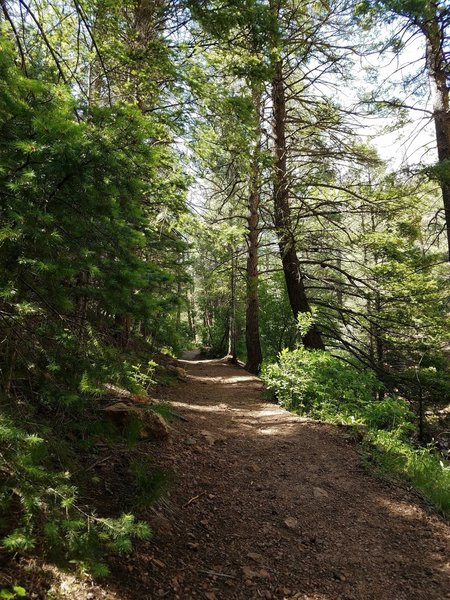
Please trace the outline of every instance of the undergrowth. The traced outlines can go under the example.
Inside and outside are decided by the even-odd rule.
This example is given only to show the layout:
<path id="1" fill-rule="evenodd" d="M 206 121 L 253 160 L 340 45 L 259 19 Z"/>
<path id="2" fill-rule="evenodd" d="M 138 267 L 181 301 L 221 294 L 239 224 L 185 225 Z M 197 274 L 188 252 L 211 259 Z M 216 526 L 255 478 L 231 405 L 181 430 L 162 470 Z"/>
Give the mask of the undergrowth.
<path id="1" fill-rule="evenodd" d="M 64 441 L 55 441 L 53 432 L 37 424 L 33 433 L 19 427 L 8 417 L 0 416 L 0 532 L 3 551 L 10 553 L 27 553 L 33 550 L 61 564 L 74 565 L 81 571 L 86 571 L 95 576 L 108 575 L 108 567 L 103 558 L 110 553 L 128 552 L 131 548 L 133 538 L 147 539 L 151 533 L 149 526 L 126 512 L 116 518 L 101 517 L 81 500 L 79 488 L 69 470 L 55 465 L 66 453 Z M 73 469 L 77 465 L 76 458 L 69 456 L 67 462 Z"/>
<path id="2" fill-rule="evenodd" d="M 365 446 L 371 461 L 382 475 L 398 477 L 407 481 L 420 492 L 445 516 L 450 516 L 450 465 L 446 465 L 432 447 L 414 447 L 410 442 L 400 439 L 394 434 L 388 431 L 370 430 Z"/>
<path id="3" fill-rule="evenodd" d="M 406 400 L 400 397 L 388 396 L 381 400 L 376 400 L 376 392 L 382 387 L 371 371 L 362 371 L 332 356 L 329 352 L 317 350 L 312 351 L 299 348 L 292 351 L 285 350 L 280 353 L 278 363 L 263 367 L 262 378 L 267 388 L 282 406 L 299 414 L 334 423 L 351 424 L 364 424 L 369 428 L 365 447 L 372 461 L 380 472 L 406 480 L 424 495 L 443 515 L 450 516 L 450 466 L 445 464 L 433 447 L 418 447 L 413 443 L 412 435 L 415 430 L 415 416 Z"/>
<path id="4" fill-rule="evenodd" d="M 2 401 L 0 419 L 0 553 L 12 556 L 16 553 L 29 556 L 38 555 L 59 565 L 100 577 L 108 574 L 108 556 L 115 553 L 128 553 L 132 548 L 133 540 L 150 538 L 151 530 L 147 523 L 135 517 L 134 512 L 145 510 L 163 494 L 171 483 L 172 477 L 148 462 L 144 463 L 133 458 L 133 448 L 142 441 L 140 433 L 141 424 L 137 421 L 120 430 L 106 419 L 103 412 L 105 389 L 82 378 L 76 400 L 73 404 L 39 399 L 33 406 L 30 402 L 10 399 Z M 120 460 L 127 470 L 126 498 L 121 496 L 120 508 L 112 511 L 102 505 L 102 478 L 86 468 L 86 458 L 92 466 L 102 457 L 102 449 L 111 456 L 120 456 Z M 135 393 L 144 394 L 152 382 L 155 363 L 144 361 L 133 366 L 125 365 L 123 370 L 129 373 L 116 381 Z M 163 403 L 141 408 L 156 412 L 166 419 L 174 418 L 174 414 L 169 405 Z M 14 597 L 7 594 L 18 593 L 3 588 L 0 597 Z M 82 408 L 83 420 L 79 417 Z"/>

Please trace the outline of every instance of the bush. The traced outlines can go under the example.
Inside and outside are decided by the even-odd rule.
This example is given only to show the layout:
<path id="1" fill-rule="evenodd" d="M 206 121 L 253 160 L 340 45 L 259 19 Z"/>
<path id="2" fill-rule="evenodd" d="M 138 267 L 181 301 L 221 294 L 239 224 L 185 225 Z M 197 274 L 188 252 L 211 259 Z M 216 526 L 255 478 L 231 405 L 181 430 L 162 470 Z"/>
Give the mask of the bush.
<path id="1" fill-rule="evenodd" d="M 360 420 L 364 407 L 373 401 L 373 392 L 380 386 L 372 372 L 368 371 L 360 371 L 338 359 L 327 352 L 318 350 L 312 351 L 299 348 L 293 351 L 283 350 L 279 356 L 279 363 L 265 366 L 263 370 L 262 377 L 268 389 L 273 392 L 280 404 L 288 409 L 317 418 L 332 420 L 340 418 L 346 421 L 353 421 Z"/>
<path id="2" fill-rule="evenodd" d="M 363 407 L 363 412 L 362 417 L 364 421 L 370 428 L 380 430 L 394 431 L 398 434 L 401 435 L 414 430 L 413 419 L 414 421 L 414 415 L 405 399 L 389 397 L 383 400 L 372 402 Z"/>
<path id="3" fill-rule="evenodd" d="M 20 428 L 9 418 L 2 416 L 0 420 L 0 533 L 1 545 L 8 552 L 28 551 L 36 547 L 45 546 L 45 552 L 60 561 L 69 561 L 96 575 L 107 575 L 108 569 L 102 558 L 106 552 L 125 552 L 130 550 L 133 538 L 148 538 L 151 532 L 146 523 L 136 521 L 132 515 L 124 514 L 114 519 L 99 517 L 79 503 L 77 489 L 73 484 L 68 472 L 57 472 L 54 467 L 48 441 L 42 432 L 30 433 Z"/>

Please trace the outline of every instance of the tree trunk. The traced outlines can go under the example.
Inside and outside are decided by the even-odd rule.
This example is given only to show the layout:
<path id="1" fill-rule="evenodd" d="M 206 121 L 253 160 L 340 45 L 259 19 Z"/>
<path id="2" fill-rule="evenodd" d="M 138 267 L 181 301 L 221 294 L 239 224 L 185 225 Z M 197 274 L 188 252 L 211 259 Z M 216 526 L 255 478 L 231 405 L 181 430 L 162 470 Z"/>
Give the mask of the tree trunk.
<path id="1" fill-rule="evenodd" d="M 257 121 L 257 136 L 252 161 L 248 201 L 248 212 L 247 223 L 248 227 L 247 238 L 247 295 L 246 318 L 246 340 L 247 360 L 245 368 L 251 373 L 258 374 L 262 363 L 262 353 L 260 340 L 259 321 L 258 276 L 258 261 L 259 233 L 258 229 L 259 219 L 260 189 L 261 182 L 260 171 L 261 118 L 261 92 L 254 93 L 255 114 Z"/>
<path id="2" fill-rule="evenodd" d="M 450 115 L 449 88 L 447 83 L 449 62 L 445 55 L 443 44 L 445 35 L 444 24 L 439 24 L 439 17 L 435 14 L 434 18 L 423 25 L 423 31 L 426 37 L 426 62 L 433 99 L 433 117 L 435 128 L 439 166 L 443 167 L 439 175 L 440 186 L 442 191 L 449 257 L 450 261 Z"/>
<path id="3" fill-rule="evenodd" d="M 85 293 L 81 293 L 76 300 L 75 313 L 75 319 L 78 324 L 77 340 L 79 348 L 83 345 L 85 338 L 87 318 L 88 298 Z M 90 273 L 86 271 L 81 271 L 78 276 L 76 282 L 76 287 L 81 288 L 85 288 L 89 284 L 90 278 Z"/>
<path id="4" fill-rule="evenodd" d="M 181 326 L 181 307 L 182 287 L 181 282 L 178 278 L 177 285 L 177 297 L 178 301 L 176 315 L 176 323 L 177 331 L 179 331 Z"/>
<path id="5" fill-rule="evenodd" d="M 195 315 L 196 317 L 195 304 L 195 290 L 193 285 L 192 288 L 188 293 L 187 298 L 187 309 L 188 323 L 190 335 L 192 340 L 196 341 L 196 320 Z"/>
<path id="6" fill-rule="evenodd" d="M 127 314 L 120 314 L 115 316 L 115 320 L 117 325 L 117 329 L 116 338 L 120 347 L 123 349 L 127 349 L 130 339 L 131 330 L 132 324 L 132 319 L 131 315 Z"/>
<path id="7" fill-rule="evenodd" d="M 237 336 L 236 319 L 236 254 L 233 248 L 230 248 L 231 262 L 230 291 L 230 309 L 229 316 L 228 339 L 228 354 L 227 356 L 230 362 L 237 363 L 237 347 L 236 340 Z"/>
<path id="8" fill-rule="evenodd" d="M 273 121 L 273 130 L 275 141 L 275 170 L 273 194 L 274 200 L 274 218 L 278 241 L 289 300 L 295 320 L 299 313 L 312 313 L 306 294 L 299 260 L 296 251 L 289 201 L 289 190 L 287 173 L 286 120 L 286 107 L 285 90 L 283 76 L 283 64 L 281 58 L 275 65 L 275 72 L 272 84 Z M 313 324 L 307 333 L 302 338 L 303 343 L 306 348 L 319 349 L 325 348 L 321 335 L 317 327 Z"/>

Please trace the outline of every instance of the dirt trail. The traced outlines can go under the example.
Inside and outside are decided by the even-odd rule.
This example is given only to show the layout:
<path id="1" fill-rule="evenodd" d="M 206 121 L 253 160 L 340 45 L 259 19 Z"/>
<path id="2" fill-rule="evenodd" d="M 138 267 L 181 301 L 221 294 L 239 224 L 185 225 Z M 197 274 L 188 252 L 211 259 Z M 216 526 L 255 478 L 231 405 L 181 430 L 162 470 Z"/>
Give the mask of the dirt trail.
<path id="1" fill-rule="evenodd" d="M 375 479 L 364 471 L 355 446 L 339 428 L 302 420 L 261 399 L 261 383 L 242 369 L 217 361 L 180 362 L 188 370 L 188 381 L 169 389 L 167 398 L 187 421 L 175 421 L 172 441 L 169 447 L 155 448 L 155 456 L 177 473 L 177 481 L 168 498 L 160 505 L 153 521 L 155 536 L 151 541 L 141 545 L 130 563 L 118 561 L 113 586 L 117 598 L 222 599 L 277 599 L 328 600 L 345 599 L 402 600 L 450 598 L 450 526 L 431 514 L 417 498 L 408 492 Z"/>

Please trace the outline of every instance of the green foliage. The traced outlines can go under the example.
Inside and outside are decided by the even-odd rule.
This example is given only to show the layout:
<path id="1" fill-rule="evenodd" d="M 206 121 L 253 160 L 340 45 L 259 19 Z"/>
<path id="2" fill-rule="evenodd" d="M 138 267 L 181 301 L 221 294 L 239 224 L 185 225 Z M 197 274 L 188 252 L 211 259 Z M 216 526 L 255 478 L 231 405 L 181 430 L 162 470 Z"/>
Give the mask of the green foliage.
<path id="1" fill-rule="evenodd" d="M 172 343 L 166 326 L 178 308 L 178 280 L 186 276 L 175 260 L 185 245 L 173 228 L 184 207 L 185 182 L 166 139 L 169 130 L 159 117 L 145 116 L 136 105 L 120 103 L 110 107 L 83 104 L 67 87 L 53 83 L 41 72 L 36 80 L 16 68 L 8 43 L 2 40 L 0 59 L 0 246 L 0 274 L 1 332 L 0 373 L 2 412 L 0 419 L 0 538 L 5 551 L 26 553 L 34 550 L 97 574 L 106 574 L 107 566 L 100 558 L 109 552 L 129 552 L 133 538 L 149 537 L 150 528 L 127 513 L 115 519 L 101 517 L 81 503 L 79 491 L 70 474 L 77 449 L 63 442 L 56 458 L 51 450 L 67 419 L 82 421 L 83 412 L 93 394 L 104 393 L 103 383 L 116 383 L 142 394 L 153 382 L 154 363 L 147 361 L 150 348 Z"/>
<path id="2" fill-rule="evenodd" d="M 136 490 L 135 495 L 135 503 L 137 508 L 141 509 L 146 508 L 157 502 L 160 498 L 168 489 L 173 482 L 173 474 L 166 470 L 156 468 L 147 460 L 142 460 L 132 463 L 131 468 L 135 483 Z"/>
<path id="3" fill-rule="evenodd" d="M 27 594 L 26 589 L 21 586 L 14 585 L 12 588 L 0 588 L 0 599 L 5 600 L 16 600 L 19 598 L 24 598 Z"/>
<path id="4" fill-rule="evenodd" d="M 363 415 L 364 421 L 371 429 L 392 431 L 401 436 L 415 429 L 413 424 L 414 416 L 407 401 L 401 398 L 396 398 L 388 397 L 382 400 L 373 401 L 366 405 L 363 410 Z"/>
<path id="5" fill-rule="evenodd" d="M 313 312 L 304 313 L 306 312 L 302 312 L 297 315 L 297 326 L 301 336 L 304 337 L 315 323 L 315 317 Z"/>
<path id="6" fill-rule="evenodd" d="M 126 364 L 126 369 L 128 370 L 129 374 L 127 379 L 132 385 L 131 391 L 138 394 L 141 393 L 147 393 L 151 385 L 155 383 L 153 376 L 157 363 L 151 360 L 144 365 L 140 363 Z"/>
<path id="7" fill-rule="evenodd" d="M 332 356 L 329 352 L 321 351 L 311 351 L 300 348 L 292 351 L 284 350 L 279 354 L 279 363 L 266 365 L 262 373 L 262 377 L 268 389 L 273 392 L 279 403 L 290 410 L 320 418 L 333 418 L 338 415 L 348 420 L 360 420 L 363 406 L 372 402 L 374 391 L 380 386 L 371 371 L 361 371 Z"/>
<path id="8" fill-rule="evenodd" d="M 270 277 L 262 279 L 259 284 L 259 298 L 262 309 L 260 313 L 260 319 L 261 341 L 263 349 L 263 354 L 266 362 L 274 361 L 283 348 L 294 348 L 298 336 L 296 324 L 294 320 L 288 298 L 284 280 L 283 272 L 273 273 Z"/>
<path id="9" fill-rule="evenodd" d="M 114 519 L 100 517 L 80 504 L 77 488 L 72 484 L 69 472 L 58 472 L 53 469 L 51 456 L 46 450 L 48 443 L 43 437 L 27 433 L 14 425 L 10 419 L 2 417 L 0 423 L 0 471 L 2 475 L 0 482 L 0 510 L 2 514 L 8 514 L 19 526 L 9 533 L 2 536 L 1 543 L 7 552 L 25 552 L 44 545 L 46 553 L 60 561 L 68 560 L 93 573 L 106 568 L 99 559 L 106 552 L 125 552 L 130 550 L 133 538 L 146 539 L 151 533 L 146 523 L 135 520 L 133 516 L 126 514 Z"/>
<path id="10" fill-rule="evenodd" d="M 183 182 L 168 148 L 147 143 L 166 135 L 164 125 L 143 116 L 137 108 L 123 105 L 108 109 L 94 107 L 81 123 L 77 118 L 73 101 L 63 88 L 24 78 L 14 69 L 9 52 L 3 52 L 0 58 L 2 81 L 0 108 L 2 143 L 0 150 L 0 189 L 4 200 L 0 211 L 2 254 L 0 265 L 0 294 L 4 302 L 3 330 L 10 342 L 4 360 L 9 366 L 3 373 L 3 385 L 9 388 L 15 379 L 22 380 L 25 373 L 32 387 L 46 388 L 49 396 L 60 398 L 63 386 L 73 390 L 83 376 L 108 381 L 114 347 L 124 345 L 133 331 L 127 330 L 137 318 L 151 335 L 155 321 L 159 329 L 176 306 L 173 284 L 174 274 L 167 265 L 171 254 L 180 250 L 182 244 L 171 231 L 170 223 L 182 208 Z M 25 331 L 28 344 L 21 344 L 21 353 L 15 350 Z M 168 234 L 162 240 L 161 230 Z"/>
<path id="11" fill-rule="evenodd" d="M 369 454 L 370 462 L 374 462 L 380 472 L 386 475 L 393 475 L 409 481 L 413 486 L 419 490 L 445 515 L 450 515 L 450 467 L 442 461 L 433 448 L 414 448 L 407 442 L 399 438 L 396 433 L 385 431 L 378 431 L 374 429 L 370 432 L 369 443 L 366 447 Z"/>

